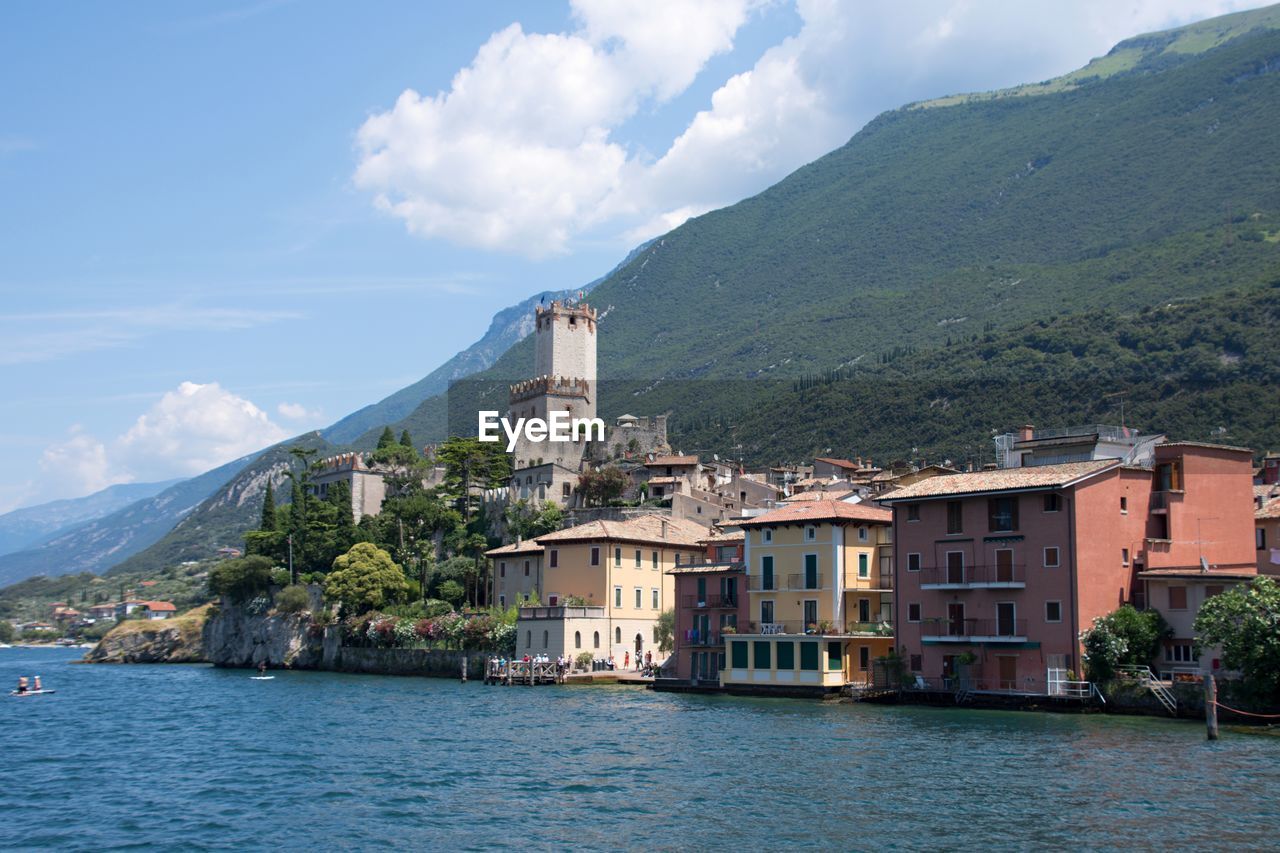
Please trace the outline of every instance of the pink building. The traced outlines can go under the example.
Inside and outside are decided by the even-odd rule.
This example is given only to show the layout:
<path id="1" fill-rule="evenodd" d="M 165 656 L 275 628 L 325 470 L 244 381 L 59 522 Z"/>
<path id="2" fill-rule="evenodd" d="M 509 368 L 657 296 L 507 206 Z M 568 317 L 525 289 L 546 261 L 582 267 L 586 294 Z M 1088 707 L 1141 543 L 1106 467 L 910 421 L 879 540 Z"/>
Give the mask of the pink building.
<path id="1" fill-rule="evenodd" d="M 1245 449 L 1181 442 L 1156 445 L 1152 467 L 1137 467 L 1110 458 L 935 477 L 905 487 L 882 498 L 894 511 L 896 641 L 914 673 L 945 688 L 1045 694 L 1067 671 L 1083 672 L 1078 637 L 1093 621 L 1125 603 L 1146 607 L 1139 572 L 1163 569 L 1200 570 L 1202 558 L 1214 571 L 1248 571 L 1254 568 L 1251 454 Z"/>
<path id="2" fill-rule="evenodd" d="M 748 623 L 748 604 L 743 557 L 744 535 L 739 531 L 714 535 L 704 540 L 707 562 L 677 566 L 669 572 L 675 578 L 675 623 L 673 660 L 676 668 L 674 678 L 687 684 L 719 686 L 719 674 L 724 664 L 724 632 L 731 627 L 731 633 Z"/>

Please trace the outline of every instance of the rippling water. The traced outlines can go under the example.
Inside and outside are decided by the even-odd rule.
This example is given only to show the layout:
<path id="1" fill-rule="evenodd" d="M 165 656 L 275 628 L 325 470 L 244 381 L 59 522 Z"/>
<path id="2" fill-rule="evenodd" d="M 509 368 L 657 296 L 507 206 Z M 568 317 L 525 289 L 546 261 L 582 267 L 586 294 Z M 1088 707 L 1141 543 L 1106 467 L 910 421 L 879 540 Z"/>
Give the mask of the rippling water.
<path id="1" fill-rule="evenodd" d="M 1133 718 L 884 707 L 662 694 L 626 687 L 503 688 L 438 680 L 285 672 L 272 681 L 250 681 L 248 672 L 197 666 L 79 666 L 70 663 L 79 650 L 0 650 L 0 685 L 37 672 L 58 695 L 6 700 L 0 720 L 0 846 L 77 848 L 142 847 L 435 847 L 746 848 L 822 847 L 827 849 L 1092 847 L 1273 848 L 1280 836 L 1280 738 L 1228 734 L 1211 745 L 1199 725 Z"/>

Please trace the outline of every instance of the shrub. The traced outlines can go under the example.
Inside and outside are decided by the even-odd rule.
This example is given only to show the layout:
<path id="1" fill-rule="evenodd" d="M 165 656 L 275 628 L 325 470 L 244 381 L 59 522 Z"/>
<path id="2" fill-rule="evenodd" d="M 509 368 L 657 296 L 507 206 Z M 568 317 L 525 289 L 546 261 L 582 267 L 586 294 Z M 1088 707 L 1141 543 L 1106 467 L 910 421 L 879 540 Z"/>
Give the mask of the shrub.
<path id="1" fill-rule="evenodd" d="M 299 585 L 290 585 L 281 590 L 275 597 L 275 606 L 278 611 L 284 613 L 300 613 L 307 610 L 309 605 L 309 597 L 306 587 Z"/>
<path id="2" fill-rule="evenodd" d="M 272 586 L 283 587 L 288 586 L 291 582 L 291 576 L 289 570 L 285 568 L 276 568 L 271 571 L 270 580 Z"/>
<path id="3" fill-rule="evenodd" d="M 266 591 L 270 585 L 273 564 L 271 559 L 260 555 L 232 559 L 221 562 L 210 571 L 208 582 L 210 592 L 214 595 L 225 596 L 234 601 L 246 601 Z"/>
<path id="4" fill-rule="evenodd" d="M 1091 628 L 1081 634 L 1086 672 L 1089 681 L 1100 682 L 1111 680 L 1120 666 L 1146 666 L 1157 656 L 1162 642 L 1172 634 L 1162 615 L 1153 610 L 1139 611 L 1129 605 L 1124 605 L 1106 616 L 1095 618 Z"/>
<path id="5" fill-rule="evenodd" d="M 576 668 L 582 670 L 590 670 L 594 657 L 592 652 L 581 652 L 575 659 Z"/>

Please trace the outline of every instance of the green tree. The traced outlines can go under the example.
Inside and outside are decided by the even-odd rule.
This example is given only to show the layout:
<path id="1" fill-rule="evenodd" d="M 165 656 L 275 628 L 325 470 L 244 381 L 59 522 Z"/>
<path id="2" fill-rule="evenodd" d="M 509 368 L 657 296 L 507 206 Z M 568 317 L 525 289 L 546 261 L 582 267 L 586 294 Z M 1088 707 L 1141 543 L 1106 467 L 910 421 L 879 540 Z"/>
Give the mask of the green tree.
<path id="1" fill-rule="evenodd" d="M 1158 655 L 1161 643 L 1171 635 L 1171 631 L 1162 616 L 1155 610 L 1140 611 L 1126 604 L 1106 616 L 1095 618 L 1093 626 L 1081 635 L 1088 679 L 1095 682 L 1104 682 L 1112 678 L 1120 666 L 1147 666 Z"/>
<path id="2" fill-rule="evenodd" d="M 275 533 L 277 521 L 274 488 L 269 478 L 265 488 L 259 531 Z"/>
<path id="3" fill-rule="evenodd" d="M 408 583 L 400 566 L 393 561 L 390 554 L 371 543 L 354 544 L 349 551 L 334 560 L 333 571 L 325 578 L 325 595 L 329 600 L 339 602 L 346 610 L 361 613 L 402 600 L 408 594 Z"/>
<path id="4" fill-rule="evenodd" d="M 301 585 L 289 585 L 276 594 L 274 603 L 277 610 L 283 613 L 297 613 L 307 610 L 309 603 L 309 597 L 306 587 Z"/>
<path id="5" fill-rule="evenodd" d="M 1272 699 L 1280 697 L 1280 586 L 1274 578 L 1260 576 L 1248 585 L 1239 585 L 1211 598 L 1202 605 L 1193 625 L 1201 646 L 1222 645 L 1224 667 L 1241 672 L 1247 687 L 1261 697 Z"/>
<path id="6" fill-rule="evenodd" d="M 414 444 L 408 429 L 404 429 L 401 434 L 399 441 L 400 445 L 411 450 L 414 450 Z"/>
<path id="7" fill-rule="evenodd" d="M 15 635 L 15 630 L 10 622 L 6 620 L 0 620 L 0 643 L 12 643 Z"/>
<path id="8" fill-rule="evenodd" d="M 655 628 L 655 641 L 657 642 L 659 651 L 663 653 L 669 653 L 673 648 L 673 642 L 675 626 L 675 611 L 670 609 L 660 613 Z"/>
<path id="9" fill-rule="evenodd" d="M 526 499 L 519 499 L 505 510 L 505 517 L 509 534 L 520 538 L 531 539 L 560 529 L 563 523 L 564 512 L 556 502 L 548 502 L 539 507 Z"/>
<path id="10" fill-rule="evenodd" d="M 437 447 L 436 458 L 446 467 L 444 490 L 463 514 L 464 523 L 469 523 L 478 510 L 482 490 L 499 488 L 507 484 L 511 474 L 510 459 L 498 443 L 480 442 L 476 437 L 452 437 Z"/>
<path id="11" fill-rule="evenodd" d="M 226 560 L 220 563 L 210 571 L 208 581 L 209 591 L 216 596 L 227 596 L 231 601 L 242 602 L 266 592 L 270 584 L 274 563 L 268 556 L 252 555 L 241 558 Z"/>
<path id="12" fill-rule="evenodd" d="M 445 581 L 440 585 L 439 594 L 441 598 L 456 607 L 463 601 L 466 596 L 466 591 L 462 584 L 459 583 L 455 580 L 451 579 Z"/>
<path id="13" fill-rule="evenodd" d="M 396 444 L 396 438 L 390 426 L 385 426 L 383 431 L 380 436 L 376 446 L 376 450 L 384 450 Z"/>
<path id="14" fill-rule="evenodd" d="M 619 469 L 613 466 L 607 466 L 596 470 L 584 472 L 579 478 L 578 489 L 586 504 L 602 506 L 617 500 L 624 492 L 628 483 L 627 476 Z"/>

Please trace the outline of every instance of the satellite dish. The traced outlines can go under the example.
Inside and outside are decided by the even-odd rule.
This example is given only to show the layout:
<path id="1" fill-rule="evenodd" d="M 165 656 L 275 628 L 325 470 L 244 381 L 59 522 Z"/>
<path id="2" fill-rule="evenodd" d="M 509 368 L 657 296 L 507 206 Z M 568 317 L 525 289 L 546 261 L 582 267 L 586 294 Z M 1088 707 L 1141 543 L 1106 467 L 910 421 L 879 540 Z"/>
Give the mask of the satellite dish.
<path id="1" fill-rule="evenodd" d="M 1209 573 L 1209 563 L 1205 557 L 1201 556 L 1200 559 L 1200 563 L 1201 571 L 1205 573 Z"/>
<path id="2" fill-rule="evenodd" d="M 713 461 L 717 461 L 716 462 L 720 461 L 718 454 L 713 454 Z"/>

